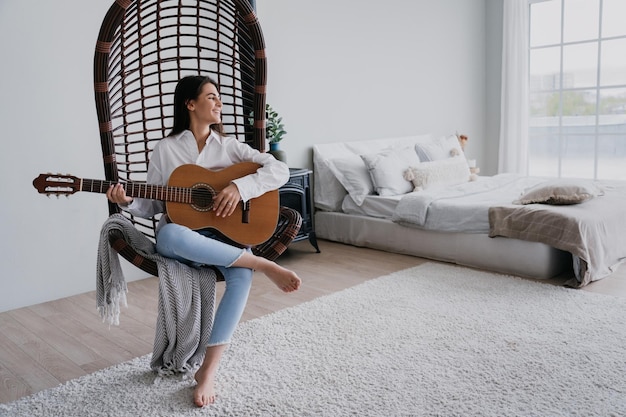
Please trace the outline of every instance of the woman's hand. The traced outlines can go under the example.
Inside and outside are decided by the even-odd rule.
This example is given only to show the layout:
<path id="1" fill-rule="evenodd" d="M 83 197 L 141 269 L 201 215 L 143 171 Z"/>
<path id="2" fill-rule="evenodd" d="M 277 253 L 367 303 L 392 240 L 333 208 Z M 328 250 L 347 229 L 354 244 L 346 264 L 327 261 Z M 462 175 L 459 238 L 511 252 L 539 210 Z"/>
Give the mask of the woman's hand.
<path id="1" fill-rule="evenodd" d="M 241 197 L 238 189 L 235 184 L 231 183 L 221 191 L 217 194 L 214 201 L 213 210 L 216 211 L 216 216 L 220 216 L 224 217 L 229 216 L 235 211 L 236 205 L 240 203 Z"/>
<path id="2" fill-rule="evenodd" d="M 126 206 L 132 202 L 133 198 L 127 196 L 123 185 L 118 183 L 110 186 L 106 193 L 108 200 L 114 203 L 116 203 L 122 206 Z"/>

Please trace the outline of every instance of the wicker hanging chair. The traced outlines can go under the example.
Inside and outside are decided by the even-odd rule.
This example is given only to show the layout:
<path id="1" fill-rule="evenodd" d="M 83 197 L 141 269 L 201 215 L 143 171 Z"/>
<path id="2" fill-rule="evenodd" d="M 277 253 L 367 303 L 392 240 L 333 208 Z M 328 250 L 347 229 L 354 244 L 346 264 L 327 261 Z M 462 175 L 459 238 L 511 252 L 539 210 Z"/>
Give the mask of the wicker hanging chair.
<path id="1" fill-rule="evenodd" d="M 174 90 L 178 79 L 188 75 L 209 75 L 218 83 L 223 104 L 223 122 L 225 133 L 239 138 L 260 151 L 265 152 L 266 57 L 263 35 L 256 15 L 247 0 L 116 0 L 107 13 L 102 24 L 95 49 L 94 66 L 94 89 L 106 181 L 145 181 L 151 152 L 156 142 L 167 135 L 172 125 L 172 107 Z M 255 254 L 274 260 L 284 251 L 297 234 L 302 221 L 300 214 L 291 208 L 281 207 L 276 231 L 268 241 L 253 248 Z M 109 236 L 110 245 L 128 261 L 153 276 L 158 276 L 156 263 L 137 253 L 125 240 L 120 232 L 113 231 Z M 118 205 L 109 203 L 109 214 L 121 213 L 130 219 L 140 231 L 154 241 L 157 218 L 147 220 L 135 217 L 119 209 Z"/>

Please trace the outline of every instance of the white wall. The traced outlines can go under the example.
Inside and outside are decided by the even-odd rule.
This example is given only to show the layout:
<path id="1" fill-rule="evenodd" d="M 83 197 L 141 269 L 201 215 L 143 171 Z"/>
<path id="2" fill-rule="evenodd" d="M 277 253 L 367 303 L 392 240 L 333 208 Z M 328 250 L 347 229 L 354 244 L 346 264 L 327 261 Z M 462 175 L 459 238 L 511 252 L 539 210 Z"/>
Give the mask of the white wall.
<path id="1" fill-rule="evenodd" d="M 448 134 L 457 130 L 470 135 L 469 156 L 477 158 L 482 166 L 496 166 L 495 161 L 485 161 L 487 143 L 494 140 L 493 124 L 486 110 L 486 63 L 492 62 L 486 50 L 486 0 L 397 0 L 381 1 L 315 0 L 257 0 L 257 6 L 268 49 L 269 102 L 283 115 L 288 133 L 282 144 L 288 154 L 289 166 L 311 166 L 311 144 L 425 133 Z M 94 47 L 101 21 L 113 0 L 59 0 L 54 2 L 31 0 L 0 0 L 0 122 L 4 139 L 0 160 L 3 201 L 0 216 L 2 230 L 0 312 L 95 289 L 96 251 L 100 228 L 108 215 L 104 195 L 80 193 L 67 198 L 47 198 L 37 193 L 30 182 L 41 172 L 61 172 L 89 178 L 104 178 L 92 87 L 92 64 Z M 128 281 L 146 276 L 139 269 L 126 267 Z"/>
<path id="2" fill-rule="evenodd" d="M 4 148 L 0 155 L 0 162 L 3 202 L 0 213 L 2 249 L 0 253 L 1 276 L 0 311 L 33 304 L 95 289 L 96 252 L 100 229 L 108 214 L 105 195 L 80 193 L 67 198 L 46 197 L 37 193 L 31 182 L 40 172 L 68 173 L 87 178 L 104 178 L 93 92 L 93 55 L 100 24 L 113 0 L 62 0 L 53 2 L 41 0 L 0 0 L 0 119 Z M 129 268 L 134 275 L 146 276 L 135 272 Z"/>
<path id="3" fill-rule="evenodd" d="M 259 0 L 257 6 L 268 49 L 268 101 L 283 115 L 288 134 L 281 144 L 288 154 L 288 163 L 293 166 L 311 166 L 312 154 L 302 147 L 313 143 L 378 138 L 431 132 L 436 134 L 467 133 L 470 138 L 469 155 L 482 160 L 483 149 L 480 138 L 484 137 L 485 111 L 485 0 L 392 0 L 388 1 L 286 0 Z"/>

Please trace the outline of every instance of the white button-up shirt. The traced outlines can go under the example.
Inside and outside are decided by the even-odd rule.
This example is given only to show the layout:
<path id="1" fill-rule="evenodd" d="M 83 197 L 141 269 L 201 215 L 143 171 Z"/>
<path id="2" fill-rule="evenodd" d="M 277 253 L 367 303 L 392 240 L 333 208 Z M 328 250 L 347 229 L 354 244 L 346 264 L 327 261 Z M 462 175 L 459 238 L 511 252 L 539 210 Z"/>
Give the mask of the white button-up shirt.
<path id="1" fill-rule="evenodd" d="M 257 197 L 271 190 L 277 189 L 286 183 L 289 178 L 289 170 L 286 164 L 277 160 L 271 154 L 263 153 L 232 137 L 223 137 L 213 131 L 207 139 L 205 147 L 199 152 L 196 140 L 191 131 L 185 130 L 180 134 L 162 139 L 156 145 L 151 155 L 147 176 L 147 184 L 166 185 L 172 172 L 178 167 L 184 164 L 195 164 L 211 170 L 220 170 L 241 162 L 253 162 L 262 166 L 254 173 L 231 181 L 238 187 L 241 197 L 244 202 Z M 135 198 L 129 206 L 122 207 L 132 214 L 141 217 L 148 218 L 165 211 L 165 206 L 163 201 Z"/>

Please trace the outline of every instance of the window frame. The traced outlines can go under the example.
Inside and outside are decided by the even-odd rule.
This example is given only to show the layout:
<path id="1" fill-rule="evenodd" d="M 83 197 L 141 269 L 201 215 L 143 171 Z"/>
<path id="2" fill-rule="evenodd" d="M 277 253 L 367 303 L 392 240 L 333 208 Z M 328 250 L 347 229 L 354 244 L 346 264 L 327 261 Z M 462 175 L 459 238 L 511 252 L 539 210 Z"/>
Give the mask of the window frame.
<path id="1" fill-rule="evenodd" d="M 533 166 L 533 155 L 536 159 L 538 155 L 533 152 L 532 146 L 543 145 L 547 147 L 547 143 L 541 144 L 537 139 L 544 138 L 552 138 L 556 135 L 558 144 L 555 156 L 557 160 L 556 177 L 564 176 L 565 153 L 567 142 L 573 143 L 573 139 L 593 136 L 593 175 L 582 175 L 587 178 L 599 179 L 599 168 L 602 161 L 600 143 L 602 137 L 622 137 L 626 143 L 626 134 L 618 132 L 603 132 L 601 121 L 603 115 L 601 108 L 602 93 L 609 91 L 618 92 L 622 90 L 626 91 L 626 84 L 601 85 L 602 65 L 602 47 L 605 42 L 615 40 L 626 40 L 626 33 L 622 35 L 603 37 L 603 12 L 604 0 L 598 0 L 598 33 L 592 38 L 583 40 L 565 41 L 566 13 L 566 6 L 567 0 L 529 0 L 528 51 L 528 92 L 529 96 L 528 109 L 528 148 L 527 171 L 530 175 L 537 175 Z M 564 52 L 569 46 L 586 45 L 596 45 L 596 61 L 595 86 L 564 86 L 564 79 L 568 72 L 564 72 Z M 560 33 L 558 42 L 536 45 L 531 44 L 533 38 L 532 33 L 533 5 L 549 1 L 560 1 Z M 595 111 L 593 115 L 593 125 L 589 124 L 584 126 L 593 127 L 592 131 L 571 132 L 567 124 L 564 124 L 563 103 L 564 93 L 591 92 L 595 95 Z M 558 77 L 558 85 L 551 89 L 533 89 L 533 73 L 531 75 L 533 52 L 548 48 L 559 48 L 559 72 L 553 76 Z M 546 132 L 540 133 L 541 129 L 533 124 L 534 119 L 531 98 L 537 94 L 558 94 L 558 108 L 556 117 L 558 122 L 555 132 L 548 132 L 547 126 L 543 126 Z M 626 179 L 626 172 L 623 178 L 605 178 L 608 179 Z M 554 159 L 551 155 L 549 160 Z"/>

